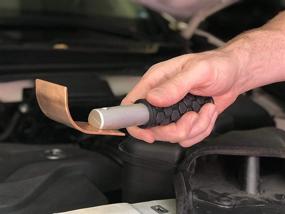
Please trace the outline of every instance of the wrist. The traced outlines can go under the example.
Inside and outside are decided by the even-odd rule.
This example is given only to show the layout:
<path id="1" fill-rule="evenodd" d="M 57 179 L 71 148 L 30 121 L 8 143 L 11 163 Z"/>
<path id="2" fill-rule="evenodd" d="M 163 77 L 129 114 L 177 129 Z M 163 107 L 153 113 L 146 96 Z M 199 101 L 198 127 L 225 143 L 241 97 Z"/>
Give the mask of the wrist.
<path id="1" fill-rule="evenodd" d="M 280 30 L 267 28 L 266 26 L 250 31 L 244 33 L 229 42 L 223 49 L 228 52 L 230 56 L 237 64 L 236 68 L 237 76 L 237 80 L 235 86 L 237 93 L 240 94 L 257 87 L 276 82 L 285 80 L 285 72 L 283 72 L 285 69 L 285 33 Z"/>
<path id="2" fill-rule="evenodd" d="M 250 32 L 246 32 L 231 40 L 221 49 L 225 54 L 229 57 L 231 66 L 233 69 L 233 75 L 235 75 L 236 80 L 234 84 L 233 89 L 236 95 L 239 95 L 245 92 L 249 86 L 250 80 L 251 79 L 252 79 L 251 75 L 252 75 L 249 71 L 249 66 L 251 55 L 251 44 L 250 39 L 247 34 Z"/>

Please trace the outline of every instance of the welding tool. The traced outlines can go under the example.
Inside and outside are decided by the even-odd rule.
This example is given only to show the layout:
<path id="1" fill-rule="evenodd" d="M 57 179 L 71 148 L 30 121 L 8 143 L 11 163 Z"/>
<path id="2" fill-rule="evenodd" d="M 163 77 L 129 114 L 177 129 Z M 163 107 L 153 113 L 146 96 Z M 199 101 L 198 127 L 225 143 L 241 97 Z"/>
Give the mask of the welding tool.
<path id="1" fill-rule="evenodd" d="M 182 100 L 175 104 L 169 107 L 160 108 L 154 106 L 148 102 L 144 99 L 139 100 L 135 102 L 135 104 L 128 105 L 124 105 L 94 109 L 90 113 L 88 119 L 88 123 L 92 126 L 99 129 L 117 129 L 129 127 L 134 126 L 138 126 L 142 128 L 146 128 L 163 125 L 166 125 L 170 123 L 175 122 L 181 118 L 185 113 L 190 111 L 199 112 L 203 105 L 207 103 L 213 103 L 213 99 L 210 97 L 205 97 L 193 95 L 188 93 Z"/>

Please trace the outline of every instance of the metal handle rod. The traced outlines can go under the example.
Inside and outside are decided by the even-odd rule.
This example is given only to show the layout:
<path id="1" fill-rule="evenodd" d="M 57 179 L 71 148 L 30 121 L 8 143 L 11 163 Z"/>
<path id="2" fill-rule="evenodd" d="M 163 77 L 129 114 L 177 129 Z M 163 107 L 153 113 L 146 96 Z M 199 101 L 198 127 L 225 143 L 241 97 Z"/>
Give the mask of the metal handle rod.
<path id="1" fill-rule="evenodd" d="M 93 109 L 90 113 L 88 118 L 88 122 L 90 125 L 99 129 L 117 129 L 124 128 L 132 126 L 137 126 L 142 125 L 148 122 L 150 117 L 148 108 L 143 104 L 134 104 L 130 105 L 125 105 L 112 107 L 108 107 L 96 109 Z"/>

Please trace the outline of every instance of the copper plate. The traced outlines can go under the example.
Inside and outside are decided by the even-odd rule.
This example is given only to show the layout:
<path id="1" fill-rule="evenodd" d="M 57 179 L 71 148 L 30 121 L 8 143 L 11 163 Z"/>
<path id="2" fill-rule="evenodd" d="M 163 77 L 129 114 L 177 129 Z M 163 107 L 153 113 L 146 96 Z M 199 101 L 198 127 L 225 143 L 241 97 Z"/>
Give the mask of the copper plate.
<path id="1" fill-rule="evenodd" d="M 36 82 L 36 94 L 38 103 L 43 113 L 48 117 L 53 120 L 66 125 L 70 127 L 78 130 L 83 133 L 95 135 L 105 135 L 124 136 L 124 133 L 117 130 L 103 130 L 97 129 L 89 125 L 88 122 L 74 121 L 70 113 L 68 103 L 68 92 L 67 87 L 49 82 L 43 80 L 37 79 Z"/>

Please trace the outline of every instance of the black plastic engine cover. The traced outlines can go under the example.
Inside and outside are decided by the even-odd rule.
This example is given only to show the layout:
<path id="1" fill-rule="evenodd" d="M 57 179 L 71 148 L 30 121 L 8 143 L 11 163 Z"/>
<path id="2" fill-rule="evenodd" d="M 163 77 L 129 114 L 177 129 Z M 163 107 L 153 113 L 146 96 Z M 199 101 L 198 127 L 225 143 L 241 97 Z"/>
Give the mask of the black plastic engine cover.
<path id="1" fill-rule="evenodd" d="M 107 192 L 118 188 L 120 184 L 120 167 L 115 163 L 99 153 L 86 151 L 81 149 L 77 146 L 71 145 L 63 145 L 49 146 L 43 145 L 37 146 L 31 145 L 9 144 L 1 144 L 0 155 L 0 213 L 11 214 L 52 213 L 72 210 L 86 207 L 102 205 L 108 203 L 108 201 L 102 192 Z"/>
<path id="2" fill-rule="evenodd" d="M 175 187 L 177 199 L 177 214 L 184 214 L 193 213 L 198 214 L 227 214 L 238 213 L 255 214 L 262 213 L 279 214 L 284 213 L 285 205 L 284 201 L 285 197 L 285 181 L 284 177 L 285 159 L 285 132 L 274 128 L 264 128 L 250 131 L 234 131 L 212 139 L 188 149 L 186 156 L 179 168 L 175 181 Z M 245 188 L 245 160 L 249 157 L 259 157 L 260 164 L 259 169 L 258 190 L 256 194 L 247 192 Z"/>
<path id="3" fill-rule="evenodd" d="M 183 149 L 178 145 L 165 142 L 158 142 L 151 144 L 132 138 L 130 138 L 120 144 L 120 149 L 125 162 L 123 167 L 122 194 L 122 198 L 124 202 L 134 203 L 138 202 L 161 199 L 174 198 L 174 189 L 173 185 L 174 173 L 177 164 L 182 157 Z"/>
<path id="4" fill-rule="evenodd" d="M 253 101 L 247 96 L 242 95 L 237 98 L 237 100 L 219 116 L 217 122 L 216 122 L 214 131 L 219 134 L 227 132 L 233 130 L 244 130 L 255 129 L 263 127 L 270 127 L 276 125 L 271 115 L 262 107 Z"/>

